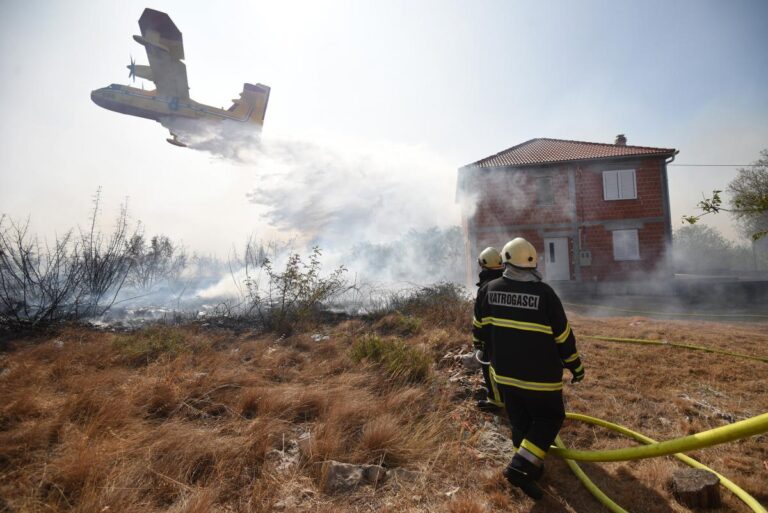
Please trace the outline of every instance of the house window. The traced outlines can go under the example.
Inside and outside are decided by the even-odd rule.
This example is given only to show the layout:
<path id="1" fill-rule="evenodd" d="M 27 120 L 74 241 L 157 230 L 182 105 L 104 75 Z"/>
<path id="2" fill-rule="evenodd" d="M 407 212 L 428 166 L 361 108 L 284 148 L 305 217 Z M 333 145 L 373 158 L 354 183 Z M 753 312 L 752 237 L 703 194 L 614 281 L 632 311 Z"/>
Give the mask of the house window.
<path id="1" fill-rule="evenodd" d="M 621 170 L 603 171 L 604 200 L 636 199 L 637 195 L 636 192 L 635 169 Z"/>
<path id="2" fill-rule="evenodd" d="M 536 180 L 537 202 L 538 205 L 554 205 L 554 196 L 552 188 L 552 181 L 551 177 L 537 177 Z"/>
<path id="3" fill-rule="evenodd" d="M 615 230 L 612 232 L 613 236 L 613 246 L 614 260 L 618 261 L 631 260 L 640 260 L 639 249 L 638 230 L 634 229 L 629 230 Z"/>

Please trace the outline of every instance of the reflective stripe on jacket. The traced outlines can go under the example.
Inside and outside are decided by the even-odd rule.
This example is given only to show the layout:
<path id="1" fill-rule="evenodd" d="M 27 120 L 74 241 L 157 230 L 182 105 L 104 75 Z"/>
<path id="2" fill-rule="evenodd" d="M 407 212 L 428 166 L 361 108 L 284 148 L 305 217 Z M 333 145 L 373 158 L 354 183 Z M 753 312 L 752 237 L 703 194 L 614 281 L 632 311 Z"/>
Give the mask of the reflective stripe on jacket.
<path id="1" fill-rule="evenodd" d="M 482 340 L 493 347 L 491 358 L 491 374 L 497 383 L 533 391 L 558 391 L 562 389 L 562 369 L 567 368 L 575 372 L 581 370 L 581 361 L 575 345 L 575 338 L 569 325 L 560 300 L 550 286 L 542 282 L 527 282 L 515 281 L 504 277 L 488 283 L 478 291 L 473 320 L 473 337 Z"/>

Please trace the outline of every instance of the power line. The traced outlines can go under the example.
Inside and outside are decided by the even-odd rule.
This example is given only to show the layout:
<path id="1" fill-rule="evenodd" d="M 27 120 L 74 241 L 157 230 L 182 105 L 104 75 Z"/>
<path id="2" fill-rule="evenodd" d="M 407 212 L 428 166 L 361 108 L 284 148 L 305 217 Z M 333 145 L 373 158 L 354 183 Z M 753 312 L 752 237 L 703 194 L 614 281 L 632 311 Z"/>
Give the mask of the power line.
<path id="1" fill-rule="evenodd" d="M 669 166 L 694 167 L 763 167 L 765 164 L 679 164 L 673 163 Z"/>

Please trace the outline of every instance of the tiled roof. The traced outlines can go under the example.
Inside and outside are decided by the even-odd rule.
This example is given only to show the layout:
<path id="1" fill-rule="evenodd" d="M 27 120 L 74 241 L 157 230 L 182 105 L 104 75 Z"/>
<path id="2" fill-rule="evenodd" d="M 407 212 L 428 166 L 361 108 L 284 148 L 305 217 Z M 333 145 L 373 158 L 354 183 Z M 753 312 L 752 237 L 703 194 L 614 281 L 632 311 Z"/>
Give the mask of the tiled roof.
<path id="1" fill-rule="evenodd" d="M 484 158 L 465 167 L 491 167 L 533 165 L 561 162 L 643 156 L 670 156 L 676 153 L 675 149 L 608 144 L 544 138 L 536 138 L 512 147 L 494 155 Z"/>

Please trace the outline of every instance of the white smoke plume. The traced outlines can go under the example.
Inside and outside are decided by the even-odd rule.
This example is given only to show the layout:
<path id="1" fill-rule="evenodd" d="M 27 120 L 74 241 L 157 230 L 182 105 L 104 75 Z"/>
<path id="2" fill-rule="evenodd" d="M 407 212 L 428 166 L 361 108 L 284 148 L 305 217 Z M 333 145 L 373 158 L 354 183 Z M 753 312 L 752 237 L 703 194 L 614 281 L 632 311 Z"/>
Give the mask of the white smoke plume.
<path id="1" fill-rule="evenodd" d="M 189 140 L 189 146 L 254 168 L 254 188 L 247 193 L 248 200 L 267 207 L 266 220 L 271 225 L 298 236 L 306 242 L 336 248 L 354 241 L 384 242 L 393 240 L 412 229 L 419 230 L 434 226 L 443 227 L 459 224 L 459 207 L 455 202 L 456 164 L 422 147 L 393 143 L 328 138 L 312 141 L 262 134 L 227 122 L 206 127 L 206 131 Z"/>
<path id="2" fill-rule="evenodd" d="M 193 125 L 176 125 L 172 128 L 188 146 L 253 169 L 253 188 L 231 201 L 249 201 L 263 207 L 263 223 L 283 234 L 283 239 L 291 241 L 293 251 L 306 251 L 313 246 L 321 246 L 328 266 L 345 265 L 353 276 L 381 282 L 393 281 L 426 284 L 451 276 L 462 278 L 463 267 L 461 258 L 450 258 L 450 263 L 439 253 L 463 251 L 463 247 L 445 249 L 445 243 L 464 245 L 457 236 L 462 206 L 456 202 L 456 163 L 422 146 L 388 142 L 372 142 L 349 137 L 328 137 L 303 138 L 258 131 L 240 124 L 224 122 L 219 124 Z M 429 273 L 424 271 L 441 262 L 453 269 Z M 382 258 L 376 258 L 376 251 L 382 252 Z"/>

